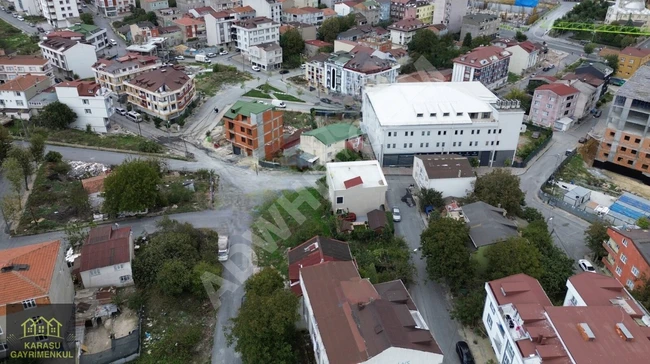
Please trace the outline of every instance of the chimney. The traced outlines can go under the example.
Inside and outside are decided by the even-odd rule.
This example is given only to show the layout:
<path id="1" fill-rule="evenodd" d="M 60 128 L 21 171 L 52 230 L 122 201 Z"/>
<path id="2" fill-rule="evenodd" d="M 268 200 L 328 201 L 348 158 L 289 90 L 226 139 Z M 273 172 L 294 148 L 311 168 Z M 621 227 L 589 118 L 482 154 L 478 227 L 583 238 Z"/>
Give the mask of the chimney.
<path id="1" fill-rule="evenodd" d="M 462 171 L 460 168 L 458 171 L 458 178 L 461 178 L 462 172 Z"/>

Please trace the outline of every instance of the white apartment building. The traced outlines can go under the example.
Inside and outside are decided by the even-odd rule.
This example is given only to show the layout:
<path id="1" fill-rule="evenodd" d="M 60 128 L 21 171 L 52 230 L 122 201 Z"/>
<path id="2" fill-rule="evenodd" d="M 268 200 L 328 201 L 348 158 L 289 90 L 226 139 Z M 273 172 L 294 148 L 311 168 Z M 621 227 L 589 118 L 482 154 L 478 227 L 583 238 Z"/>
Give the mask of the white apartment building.
<path id="1" fill-rule="evenodd" d="M 171 120 L 182 115 L 186 108 L 194 99 L 196 95 L 194 83 L 194 79 L 183 72 L 172 67 L 165 67 L 155 70 L 143 73 L 130 80 L 123 81 L 128 97 L 128 101 L 136 110 L 144 112 L 154 117 L 158 117 L 164 120 Z"/>
<path id="2" fill-rule="evenodd" d="M 323 23 L 324 19 L 324 14 L 323 9 L 319 9 L 314 7 L 294 8 L 284 9 L 282 15 L 282 22 L 285 23 L 292 22 L 296 22 L 319 26 Z"/>
<path id="3" fill-rule="evenodd" d="M 208 13 L 204 16 L 207 44 L 211 46 L 229 46 L 236 39 L 236 31 L 233 32 L 232 26 L 235 22 L 255 18 L 256 11 L 249 6 L 244 7 L 239 7 L 231 9 L 227 9 L 214 13 Z"/>
<path id="4" fill-rule="evenodd" d="M 455 33 L 461 31 L 463 17 L 467 14 L 468 4 L 466 1 L 452 0 L 433 0 L 434 8 L 433 19 L 432 24 L 443 24 L 447 26 L 449 33 Z"/>
<path id="5" fill-rule="evenodd" d="M 265 17 L 270 19 L 279 24 L 282 20 L 282 2 L 275 0 L 243 0 L 242 2 L 243 6 L 249 6 L 256 10 L 256 15 L 259 17 Z"/>
<path id="6" fill-rule="evenodd" d="M 38 56 L 18 55 L 20 56 L 0 56 L 0 83 L 3 83 L 12 80 L 21 75 L 32 74 L 30 75 L 40 76 L 53 77 L 53 70 L 49 60 Z"/>
<path id="7" fill-rule="evenodd" d="M 280 24 L 264 17 L 255 17 L 255 18 L 244 20 L 233 24 L 232 31 L 235 36 L 236 46 L 242 53 L 245 58 L 248 58 L 249 48 L 252 46 L 265 43 L 275 42 L 279 42 L 279 32 Z"/>
<path id="8" fill-rule="evenodd" d="M 131 79 L 144 72 L 156 69 L 162 65 L 162 61 L 157 56 L 145 56 L 134 54 L 129 54 L 112 60 L 105 59 L 101 59 L 92 66 L 92 70 L 96 81 L 100 86 L 109 90 L 117 94 L 122 94 L 125 92 L 124 81 Z"/>
<path id="9" fill-rule="evenodd" d="M 17 13 L 22 13 L 32 15 L 41 15 L 40 0 L 12 0 Z"/>
<path id="10" fill-rule="evenodd" d="M 422 83 L 402 83 L 367 86 L 362 105 L 363 119 L 361 129 L 367 134 L 376 158 L 385 166 L 412 166 L 414 154 L 455 154 L 478 159 L 481 166 L 502 166 L 506 160 L 513 161 L 525 112 L 519 108 L 519 103 L 513 100 L 501 100 L 483 85 L 479 82 L 426 82 Z"/>
<path id="11" fill-rule="evenodd" d="M 647 27 L 650 22 L 650 9 L 647 8 L 645 0 L 616 0 L 615 3 L 608 8 L 605 19 L 605 23 L 610 24 L 616 22 L 626 23 L 629 20 L 643 23 Z"/>
<path id="12" fill-rule="evenodd" d="M 98 27 L 94 25 L 84 24 L 76 24 L 66 29 L 78 33 L 83 34 L 83 38 L 86 42 L 95 46 L 97 52 L 104 49 L 108 46 L 108 38 L 106 29 Z"/>
<path id="13" fill-rule="evenodd" d="M 113 105 L 112 92 L 93 81 L 75 81 L 71 82 L 64 82 L 56 85 L 55 89 L 58 101 L 70 107 L 76 114 L 77 118 L 70 126 L 77 129 L 85 130 L 88 124 L 95 133 L 107 133 L 109 125 L 109 119 L 112 115 L 114 111 Z"/>
<path id="14" fill-rule="evenodd" d="M 280 69 L 282 66 L 282 48 L 278 43 L 272 42 L 251 46 L 249 49 L 249 58 L 251 65 L 258 66 L 263 70 L 269 70 Z"/>
<path id="15" fill-rule="evenodd" d="M 388 84 L 397 82 L 397 78 L 400 67 L 398 63 L 390 60 L 381 58 L 375 55 L 383 52 L 374 52 L 371 54 L 367 52 L 360 52 L 353 54 L 350 52 L 337 52 L 329 56 L 324 63 L 325 75 L 322 79 L 324 86 L 328 92 L 334 92 L 359 98 L 361 98 L 367 85 L 376 84 Z M 305 70 L 307 79 L 313 78 L 309 73 L 312 69 L 311 67 Z"/>
<path id="16" fill-rule="evenodd" d="M 95 0 L 95 4 L 99 12 L 106 16 L 111 17 L 117 16 L 122 13 L 128 12 L 131 5 L 134 7 L 136 6 L 136 0 Z"/>
<path id="17" fill-rule="evenodd" d="M 397 45 L 406 46 L 412 39 L 416 32 L 426 27 L 419 19 L 413 18 L 407 18 L 399 21 L 391 25 L 387 28 L 390 32 L 390 38 L 392 43 Z"/>
<path id="18" fill-rule="evenodd" d="M 47 76 L 28 75 L 19 76 L 10 81 L 0 84 L 0 110 L 5 115 L 20 119 L 29 120 L 36 112 L 35 107 L 29 103 L 35 97 L 51 86 L 51 78 Z"/>
<path id="19" fill-rule="evenodd" d="M 387 183 L 381 167 L 377 160 L 363 160 L 365 161 L 339 162 L 326 163 L 326 174 L 329 199 L 334 213 L 349 212 L 355 213 L 358 216 L 366 216 L 371 211 L 379 208 L 386 203 L 386 199 Z"/>
<path id="20" fill-rule="evenodd" d="M 68 39 L 60 38 L 50 38 L 39 43 L 43 57 L 51 61 L 52 66 L 56 68 L 67 76 L 73 78 L 75 74 L 81 79 L 95 76 L 91 68 L 97 61 L 95 47 L 92 45 Z"/>
<path id="21" fill-rule="evenodd" d="M 79 18 L 79 13 L 76 0 L 40 0 L 40 7 L 42 11 L 42 15 L 46 18 L 48 23 L 57 28 L 63 27 L 67 25 L 66 20 L 69 18 Z"/>

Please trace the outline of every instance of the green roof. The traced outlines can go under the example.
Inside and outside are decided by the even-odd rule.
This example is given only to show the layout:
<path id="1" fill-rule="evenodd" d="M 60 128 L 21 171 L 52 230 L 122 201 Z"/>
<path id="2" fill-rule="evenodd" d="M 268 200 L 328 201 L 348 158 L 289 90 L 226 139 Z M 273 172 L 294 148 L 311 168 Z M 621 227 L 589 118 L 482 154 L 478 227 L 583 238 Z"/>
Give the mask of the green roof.
<path id="1" fill-rule="evenodd" d="M 362 135 L 361 130 L 352 124 L 342 123 L 335 123 L 303 133 L 302 135 L 312 136 L 319 140 L 322 144 L 328 145 L 351 138 Z"/>
<path id="2" fill-rule="evenodd" d="M 101 30 L 100 29 L 100 28 L 94 25 L 84 24 L 76 24 L 68 28 L 69 30 L 80 33 L 85 34 L 83 35 L 93 34 Z"/>
<path id="3" fill-rule="evenodd" d="M 264 112 L 273 108 L 273 106 L 269 104 L 265 104 L 253 102 L 237 101 L 225 114 L 224 116 L 231 119 L 235 119 L 237 115 L 242 115 L 248 117 L 252 114 L 259 114 Z"/>

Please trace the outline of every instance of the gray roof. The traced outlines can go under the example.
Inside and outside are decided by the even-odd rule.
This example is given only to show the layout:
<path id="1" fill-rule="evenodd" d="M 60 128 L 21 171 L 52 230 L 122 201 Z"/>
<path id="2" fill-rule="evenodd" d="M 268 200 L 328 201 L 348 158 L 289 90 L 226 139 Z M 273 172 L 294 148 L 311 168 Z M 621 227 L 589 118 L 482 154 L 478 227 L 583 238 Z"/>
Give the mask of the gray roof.
<path id="1" fill-rule="evenodd" d="M 576 199 L 587 195 L 591 193 L 592 191 L 588 189 L 584 188 L 580 186 L 576 186 L 575 188 L 565 193 L 565 196 L 571 194 L 568 197 Z M 576 196 L 575 198 L 572 196 Z"/>
<path id="2" fill-rule="evenodd" d="M 425 169 L 429 179 L 465 178 L 471 177 L 475 176 L 473 170 L 467 158 L 459 155 L 451 154 L 447 155 L 417 155 L 414 157 L 421 160 Z"/>
<path id="3" fill-rule="evenodd" d="M 646 64 L 640 67 L 619 89 L 616 94 L 616 96 L 620 96 L 627 97 L 643 101 L 650 102 L 650 87 L 647 86 L 650 84 L 650 65 Z"/>
<path id="4" fill-rule="evenodd" d="M 463 17 L 462 23 L 465 24 L 473 24 L 478 25 L 485 22 L 495 21 L 499 19 L 499 17 L 495 15 L 489 14 L 474 14 L 472 15 L 467 15 Z"/>
<path id="5" fill-rule="evenodd" d="M 629 239 L 632 240 L 637 249 L 639 250 L 647 262 L 650 262 L 650 231 L 641 229 L 631 229 L 619 228 L 615 227 L 614 230 Z"/>
<path id="6" fill-rule="evenodd" d="M 504 215 L 506 211 L 502 208 L 498 208 L 481 201 L 462 206 L 462 210 L 470 230 L 470 237 L 473 243 L 476 248 L 493 244 L 498 241 L 504 240 L 510 237 L 518 236 L 517 226 L 515 222 L 505 217 Z"/>
<path id="7" fill-rule="evenodd" d="M 576 71 L 580 71 L 580 69 L 590 67 L 592 67 L 596 69 L 602 73 L 605 77 L 613 73 L 613 69 L 605 64 L 600 62 L 583 62 L 581 65 L 576 68 Z"/>

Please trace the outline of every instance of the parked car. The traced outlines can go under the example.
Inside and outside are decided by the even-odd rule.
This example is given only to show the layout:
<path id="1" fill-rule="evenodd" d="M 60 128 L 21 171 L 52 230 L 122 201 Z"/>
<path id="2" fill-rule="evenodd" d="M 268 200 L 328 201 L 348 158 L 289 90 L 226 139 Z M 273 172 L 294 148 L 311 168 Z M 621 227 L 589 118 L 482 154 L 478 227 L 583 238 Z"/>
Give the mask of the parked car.
<path id="1" fill-rule="evenodd" d="M 0 6 L 0 10 L 3 11 L 5 11 L 5 7 L 4 6 Z"/>
<path id="2" fill-rule="evenodd" d="M 117 46 L 119 44 L 113 39 L 109 39 L 109 44 L 113 46 Z"/>
<path id="3" fill-rule="evenodd" d="M 223 50 L 219 52 L 219 55 L 227 55 L 228 53 L 228 51 L 227 50 Z"/>
<path id="4" fill-rule="evenodd" d="M 281 74 L 288 74 L 289 72 L 289 70 L 285 69 L 283 69 L 278 72 Z"/>
<path id="5" fill-rule="evenodd" d="M 44 33 L 45 31 L 42 27 L 38 27 L 36 28 L 39 33 Z"/>
<path id="6" fill-rule="evenodd" d="M 27 24 L 31 27 L 35 27 L 35 24 L 31 22 Z"/>
<path id="7" fill-rule="evenodd" d="M 395 222 L 400 222 L 401 220 L 401 216 L 399 208 L 394 207 L 392 210 L 393 220 Z"/>
<path id="8" fill-rule="evenodd" d="M 333 102 L 329 99 L 325 98 L 321 98 L 320 101 L 326 104 L 330 104 Z"/>
<path id="9" fill-rule="evenodd" d="M 585 259 L 581 259 L 577 262 L 579 262 L 579 266 L 583 271 L 588 272 L 597 273 L 594 267 L 590 261 Z"/>
<path id="10" fill-rule="evenodd" d="M 18 16 L 17 19 L 20 21 L 24 21 L 24 18 L 22 16 Z"/>
<path id="11" fill-rule="evenodd" d="M 58 78 L 54 78 L 55 83 L 57 83 L 57 84 L 62 82 L 62 79 Z"/>
<path id="12" fill-rule="evenodd" d="M 599 118 L 602 114 L 602 110 L 597 110 L 594 115 L 595 118 Z"/>
<path id="13" fill-rule="evenodd" d="M 306 64 L 301 64 L 300 67 L 301 69 L 305 69 L 306 68 Z"/>
<path id="14" fill-rule="evenodd" d="M 180 55 L 178 56 L 176 56 L 175 59 L 178 60 L 184 60 L 185 58 L 184 56 Z"/>
<path id="15" fill-rule="evenodd" d="M 209 58 L 213 58 L 217 57 L 217 54 L 215 53 L 208 53 L 207 56 Z"/>
<path id="16" fill-rule="evenodd" d="M 586 137 L 581 137 L 578 142 L 581 144 L 582 144 L 586 143 L 587 139 Z"/>
<path id="17" fill-rule="evenodd" d="M 124 116 L 125 115 L 127 114 L 127 110 L 123 108 L 119 107 L 116 107 L 115 110 L 115 112 L 119 114 Z"/>
<path id="18" fill-rule="evenodd" d="M 456 345 L 456 351 L 461 363 L 464 364 L 475 364 L 475 361 L 473 356 L 468 345 L 465 341 L 459 341 Z"/>
<path id="19" fill-rule="evenodd" d="M 252 70 L 256 72 L 260 72 L 261 70 L 262 69 L 258 66 L 253 65 L 251 68 Z"/>
<path id="20" fill-rule="evenodd" d="M 15 18 L 19 17 L 17 16 L 19 15 L 15 12 L 11 14 L 13 15 L 12 16 Z"/>

